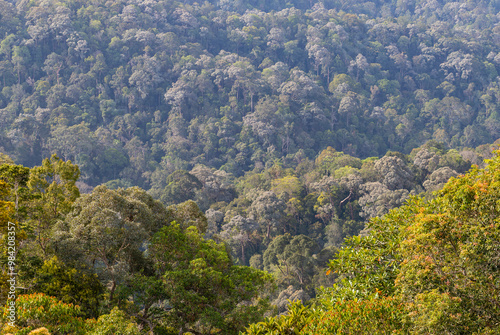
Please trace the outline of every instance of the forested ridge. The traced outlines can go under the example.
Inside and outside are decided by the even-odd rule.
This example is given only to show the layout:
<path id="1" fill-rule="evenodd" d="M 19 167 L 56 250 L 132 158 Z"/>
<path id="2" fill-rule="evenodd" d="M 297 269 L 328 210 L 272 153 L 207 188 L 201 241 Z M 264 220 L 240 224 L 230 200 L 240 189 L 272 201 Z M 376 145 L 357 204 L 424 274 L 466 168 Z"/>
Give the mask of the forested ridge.
<path id="1" fill-rule="evenodd" d="M 278 159 L 292 161 L 307 157 L 311 159 L 328 146 L 360 158 L 383 155 L 389 150 L 407 153 L 433 138 L 451 148 L 472 147 L 495 141 L 499 136 L 498 96 L 499 36 L 497 2 L 315 2 L 258 2 L 229 1 L 200 3 L 165 1 L 130 2 L 78 1 L 20 1 L 13 4 L 2 0 L 0 95 L 1 147 L 19 163 L 32 167 L 54 153 L 81 166 L 83 182 L 93 186 L 112 180 L 123 186 L 157 187 L 167 175 L 179 169 L 191 169 L 198 163 L 238 175 Z"/>
<path id="2" fill-rule="evenodd" d="M 17 325 L 8 325 L 8 304 L 0 318 L 3 334 L 294 334 L 461 333 L 497 333 L 499 328 L 497 256 L 498 156 L 492 153 L 500 136 L 499 93 L 500 41 L 499 2 L 396 1 L 392 2 L 316 1 L 100 1 L 0 1 L 0 233 L 3 245 L 15 244 L 16 251 L 1 247 L 0 304 L 9 303 L 9 261 L 16 260 Z"/>

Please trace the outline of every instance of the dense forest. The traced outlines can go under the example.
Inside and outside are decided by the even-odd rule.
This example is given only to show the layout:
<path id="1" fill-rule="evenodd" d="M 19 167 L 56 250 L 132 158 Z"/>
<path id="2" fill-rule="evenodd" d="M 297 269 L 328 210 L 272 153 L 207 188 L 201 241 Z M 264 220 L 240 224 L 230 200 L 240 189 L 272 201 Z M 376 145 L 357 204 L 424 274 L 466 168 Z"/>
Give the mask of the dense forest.
<path id="1" fill-rule="evenodd" d="M 499 157 L 491 152 L 500 145 L 500 3 L 496 1 L 385 1 L 363 2 L 335 0 L 249 1 L 93 0 L 0 0 L 0 272 L 1 334 L 292 334 L 461 333 L 497 333 L 500 326 L 498 295 L 498 210 Z M 10 293 L 15 285 L 16 325 L 8 324 Z M 15 271 L 16 285 L 8 284 Z"/>
<path id="2" fill-rule="evenodd" d="M 338 280 L 333 286 L 321 289 L 318 297 L 310 307 L 304 307 L 299 300 L 292 304 L 287 315 L 267 319 L 247 328 L 246 335 L 271 334 L 306 334 L 310 335 L 353 334 L 500 334 L 500 309 L 499 260 L 500 234 L 499 225 L 500 205 L 500 151 L 496 156 L 484 169 L 473 168 L 465 175 L 452 179 L 430 200 L 415 196 L 404 206 L 393 210 L 382 218 L 376 218 L 368 222 L 369 235 L 349 238 L 330 263 L 327 273 L 337 276 Z"/>
<path id="3" fill-rule="evenodd" d="M 2 0 L 0 36 L 0 117 L 2 150 L 20 164 L 33 167 L 54 153 L 79 165 L 82 174 L 81 181 L 91 186 L 103 184 L 163 189 L 166 176 L 180 169 L 189 170 L 200 164 L 239 176 L 254 169 L 261 169 L 277 160 L 293 163 L 307 157 L 311 159 L 328 146 L 358 158 L 382 156 L 389 150 L 407 153 L 432 139 L 452 148 L 473 147 L 494 141 L 500 137 L 498 72 L 500 68 L 498 13 L 500 6 L 497 2 L 471 1 L 467 2 L 425 1 L 374 2 L 294 1 L 285 4 L 279 1 L 223 1 L 219 2 L 131 1 L 18 1 L 15 5 Z"/>

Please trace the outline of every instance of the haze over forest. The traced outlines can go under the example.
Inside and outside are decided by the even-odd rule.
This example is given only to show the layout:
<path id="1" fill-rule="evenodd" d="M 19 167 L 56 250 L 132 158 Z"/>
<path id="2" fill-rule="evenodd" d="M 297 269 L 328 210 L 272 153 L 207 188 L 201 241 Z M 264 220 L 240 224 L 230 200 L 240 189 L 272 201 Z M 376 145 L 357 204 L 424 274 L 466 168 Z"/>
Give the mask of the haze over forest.
<path id="1" fill-rule="evenodd" d="M 500 1 L 417 0 L 377 1 L 251 0 L 247 1 L 95 0 L 0 0 L 0 242 L 8 246 L 9 227 L 15 224 L 15 252 L 1 251 L 0 304 L 8 306 L 9 261 L 15 258 L 17 322 L 13 327 L 0 312 L 1 334 L 312 334 L 355 333 L 498 334 L 500 325 L 500 292 L 498 210 L 500 157 L 492 151 L 500 145 Z M 47 313 L 35 314 L 43 306 Z"/>

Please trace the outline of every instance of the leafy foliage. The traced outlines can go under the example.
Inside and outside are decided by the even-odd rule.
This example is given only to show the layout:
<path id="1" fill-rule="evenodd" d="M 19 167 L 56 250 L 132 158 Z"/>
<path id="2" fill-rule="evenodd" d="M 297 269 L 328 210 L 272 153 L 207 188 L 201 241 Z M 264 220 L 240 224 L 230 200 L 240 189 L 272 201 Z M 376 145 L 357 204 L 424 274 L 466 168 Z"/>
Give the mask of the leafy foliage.
<path id="1" fill-rule="evenodd" d="M 194 330 L 201 333 L 220 332 L 226 334 L 235 333 L 250 321 L 257 320 L 268 307 L 265 299 L 260 299 L 258 293 L 270 281 L 270 276 L 263 272 L 252 268 L 232 265 L 228 254 L 223 244 L 217 244 L 212 240 L 204 241 L 202 237 L 197 231 L 195 227 L 190 227 L 184 233 L 178 224 L 173 224 L 162 229 L 154 237 L 150 251 L 157 267 L 164 280 L 170 309 L 167 314 L 167 321 L 182 331 Z"/>
<path id="2" fill-rule="evenodd" d="M 466 175 L 451 179 L 434 199 L 413 198 L 407 205 L 392 211 L 384 217 L 372 219 L 368 226 L 370 230 L 367 236 L 349 238 L 330 263 L 328 273 L 336 273 L 339 281 L 331 288 L 323 288 L 312 307 L 307 308 L 298 303 L 292 306 L 289 315 L 267 320 L 263 323 L 247 327 L 247 334 L 271 332 L 285 324 L 293 323 L 291 331 L 308 334 L 357 333 L 451 333 L 470 334 L 495 333 L 500 313 L 496 302 L 498 271 L 497 261 L 498 233 L 498 207 L 500 172 L 500 152 L 483 168 L 473 167 Z M 294 316 L 297 310 L 308 316 L 296 323 Z"/>
<path id="3" fill-rule="evenodd" d="M 19 296 L 16 301 L 16 311 L 17 317 L 15 330 L 4 327 L 3 332 L 13 331 L 17 334 L 27 334 L 34 330 L 43 326 L 48 329 L 51 334 L 85 334 L 86 326 L 85 321 L 79 317 L 80 313 L 80 309 L 77 305 L 63 303 L 55 298 L 39 293 L 35 294 Z M 6 312 L 6 307 L 3 308 Z"/>
<path id="4" fill-rule="evenodd" d="M 358 2 L 354 1 L 179 1 L 6 1 L 0 1 L 0 238 L 5 242 L 5 222 L 15 221 L 19 281 L 30 292 L 44 292 L 64 302 L 81 304 L 81 315 L 104 318 L 98 332 L 136 332 L 128 317 L 149 333 L 234 333 L 265 315 L 268 276 L 245 265 L 273 272 L 280 291 L 268 296 L 283 312 L 286 298 L 304 300 L 316 297 L 311 308 L 295 303 L 289 309 L 294 318 L 278 317 L 267 323 L 272 332 L 367 332 L 400 330 L 425 333 L 445 333 L 452 329 L 464 333 L 493 331 L 496 325 L 496 281 L 485 276 L 496 269 L 495 204 L 495 173 L 485 178 L 483 159 L 491 157 L 491 144 L 500 136 L 498 5 L 495 1 Z M 478 176 L 454 179 L 439 196 L 435 194 L 449 179 L 467 172 L 473 163 Z M 7 255 L 2 253 L 0 265 L 4 281 Z M 167 242 L 180 248 L 177 256 L 167 249 Z M 324 267 L 335 252 L 328 276 Z M 256 288 L 247 288 L 250 278 L 257 283 Z M 177 265 L 164 255 L 180 258 Z M 177 245 L 172 236 L 188 245 Z M 158 247 L 165 255 L 152 252 Z"/>
<path id="5" fill-rule="evenodd" d="M 298 159 L 305 155 L 311 159 L 322 150 L 330 147 L 351 155 L 336 163 L 359 168 L 359 158 L 383 155 L 389 149 L 407 153 L 429 140 L 439 141 L 450 147 L 473 147 L 496 140 L 499 136 L 498 95 L 499 50 L 497 40 L 497 4 L 493 1 L 422 3 L 417 4 L 322 1 L 258 1 L 187 3 L 164 0 L 152 2 L 87 2 L 79 0 L 46 3 L 38 0 L 31 4 L 3 2 L 0 9 L 4 22 L 0 43 L 0 108 L 2 149 L 21 165 L 34 166 L 53 153 L 80 166 L 83 182 L 93 186 L 112 181 L 165 191 L 164 200 L 170 204 L 176 202 L 171 193 L 184 182 L 178 179 L 171 187 L 165 184 L 165 178 L 178 170 L 189 170 L 199 164 L 240 175 L 277 159 Z"/>

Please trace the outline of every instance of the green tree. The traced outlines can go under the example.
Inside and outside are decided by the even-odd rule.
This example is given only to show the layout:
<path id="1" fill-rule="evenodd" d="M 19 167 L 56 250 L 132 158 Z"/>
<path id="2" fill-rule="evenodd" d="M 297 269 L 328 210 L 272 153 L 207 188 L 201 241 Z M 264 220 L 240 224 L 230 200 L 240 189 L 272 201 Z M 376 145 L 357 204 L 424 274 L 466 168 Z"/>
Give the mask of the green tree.
<path id="1" fill-rule="evenodd" d="M 51 234 L 51 230 L 59 220 L 62 220 L 69 213 L 72 208 L 73 202 L 78 198 L 80 194 L 76 184 L 80 174 L 79 168 L 69 161 L 65 162 L 54 155 L 49 159 L 45 159 L 40 166 L 35 167 L 31 169 L 28 183 L 28 187 L 32 197 L 29 202 L 29 217 L 27 229 L 29 233 L 34 235 L 36 242 L 45 256 L 49 253 L 54 236 Z"/>
<path id="2" fill-rule="evenodd" d="M 100 174 L 104 180 L 112 179 L 116 179 L 119 174 L 125 167 L 129 166 L 129 158 L 122 151 L 115 148 L 105 148 L 102 154 L 96 156 L 96 165 Z"/>
<path id="3" fill-rule="evenodd" d="M 8 293 L 10 289 L 10 283 L 6 281 L 11 278 L 8 274 L 8 257 L 9 253 L 8 242 L 9 231 L 13 231 L 9 222 L 17 223 L 12 218 L 15 212 L 14 204 L 10 201 L 6 201 L 7 198 L 10 192 L 10 188 L 8 184 L 1 180 L 0 181 L 0 245 L 2 245 L 2 251 L 0 255 L 0 260 L 2 264 L 0 275 L 0 302 L 5 303 L 7 300 Z M 11 249 L 10 256 L 15 255 L 15 250 Z M 10 235 L 16 237 L 15 230 Z M 14 229 L 17 229 L 16 225 L 13 225 Z"/>
<path id="4" fill-rule="evenodd" d="M 200 233 L 204 233 L 207 231 L 208 223 L 207 219 L 205 215 L 199 208 L 197 204 L 193 200 L 189 200 L 184 202 L 177 205 L 170 206 L 169 209 L 172 210 L 173 218 L 183 229 L 187 229 L 188 227 L 193 226 L 197 228 Z"/>
<path id="5" fill-rule="evenodd" d="M 246 266 L 246 257 L 245 248 L 250 241 L 250 234 L 258 229 L 258 225 L 255 221 L 246 218 L 240 215 L 237 215 L 231 218 L 230 222 L 222 226 L 221 237 L 227 242 L 231 244 L 236 244 L 235 248 L 240 247 L 241 249 L 241 264 Z"/>
<path id="6" fill-rule="evenodd" d="M 324 150 L 317 156 L 315 163 L 316 163 L 316 167 L 321 173 L 333 175 L 335 171 L 343 167 L 347 166 L 357 168 L 361 168 L 362 164 L 361 160 L 359 159 L 335 150 L 333 147 L 328 147 Z"/>
<path id="7" fill-rule="evenodd" d="M 287 316 L 280 316 L 268 318 L 264 321 L 258 323 L 252 324 L 245 329 L 245 334 L 252 335 L 288 335 L 303 334 L 303 330 L 310 322 L 314 322 L 315 314 L 311 309 L 306 307 L 299 301 L 290 303 Z"/>
<path id="8" fill-rule="evenodd" d="M 99 313 L 99 303 L 102 299 L 104 289 L 95 274 L 88 271 L 80 270 L 70 267 L 54 256 L 53 258 L 46 260 L 38 270 L 31 282 L 30 292 L 43 293 L 61 300 L 63 303 L 69 303 L 81 307 L 81 314 L 87 317 L 97 317 Z"/>
<path id="9" fill-rule="evenodd" d="M 26 197 L 27 184 L 29 177 L 30 169 L 21 165 L 7 164 L 2 164 L 0 167 L 0 178 L 7 182 L 11 187 L 12 199 L 14 203 L 16 212 L 16 218 L 19 219 L 19 205 L 20 199 L 24 194 Z"/>
<path id="10" fill-rule="evenodd" d="M 70 334 L 86 334 L 87 326 L 85 322 L 80 316 L 80 307 L 75 305 L 64 303 L 54 298 L 41 293 L 35 293 L 37 294 L 21 295 L 16 298 L 16 320 L 15 327 L 10 327 L 6 322 L 0 333 L 7 334 L 11 332 L 17 334 L 27 334 L 31 331 L 44 326 L 50 333 L 55 335 Z M 6 314 L 7 306 L 4 306 L 2 316 Z"/>
<path id="11" fill-rule="evenodd" d="M 140 249 L 149 238 L 172 218 L 167 210 L 143 191 L 137 188 L 110 190 L 103 186 L 97 186 L 92 193 L 81 197 L 75 202 L 73 211 L 67 218 L 66 222 L 59 227 L 61 236 L 60 248 L 59 253 L 65 260 L 77 257 L 96 272 L 103 284 L 109 287 L 109 303 L 113 302 L 115 290 L 120 283 L 124 282 L 129 275 L 144 268 L 145 264 L 143 256 Z"/>
<path id="12" fill-rule="evenodd" d="M 285 177 L 277 179 L 272 180 L 271 185 L 272 183 L 272 191 L 280 198 L 285 201 L 289 201 L 292 198 L 297 198 L 302 194 L 303 187 L 299 179 L 295 176 L 285 176 Z"/>
<path id="13" fill-rule="evenodd" d="M 304 235 L 298 235 L 293 237 L 289 234 L 285 234 L 277 237 L 270 243 L 263 255 L 263 261 L 265 270 L 276 274 L 279 279 L 279 284 L 286 286 L 293 285 L 299 288 L 310 290 L 310 285 L 315 272 L 316 263 L 313 255 L 319 253 L 320 247 L 315 240 Z"/>
<path id="14" fill-rule="evenodd" d="M 164 321 L 167 325 L 179 330 L 179 332 L 235 334 L 249 323 L 260 319 L 268 307 L 267 299 L 262 296 L 263 291 L 270 282 L 271 276 L 254 268 L 233 265 L 227 252 L 224 244 L 218 244 L 212 240 L 205 240 L 195 227 L 190 227 L 185 231 L 177 224 L 173 223 L 164 227 L 153 238 L 149 251 L 158 271 L 163 277 L 165 283 L 170 307 Z"/>
<path id="15" fill-rule="evenodd" d="M 184 202 L 191 199 L 191 200 L 195 198 L 196 190 L 201 189 L 202 185 L 198 178 L 184 170 L 177 170 L 166 178 L 165 182 L 166 186 L 160 194 L 160 198 L 163 203 L 167 205 L 176 204 Z"/>
<path id="16" fill-rule="evenodd" d="M 285 216 L 284 211 L 286 207 L 284 202 L 276 196 L 274 192 L 268 191 L 259 195 L 252 203 L 249 209 L 249 218 L 250 218 L 258 222 L 262 230 L 266 235 L 267 240 L 269 241 L 271 234 L 279 231 L 283 224 L 283 220 Z"/>
<path id="17" fill-rule="evenodd" d="M 16 301 L 16 308 L 17 318 L 14 328 L 5 322 L 0 330 L 0 334 L 30 334 L 57 335 L 72 334 L 76 335 L 81 334 L 110 335 L 114 334 L 135 335 L 141 334 L 139 326 L 133 321 L 122 311 L 115 307 L 109 314 L 102 315 L 97 319 L 82 319 L 79 306 L 62 302 L 53 297 L 40 293 L 24 295 L 19 296 Z M 0 317 L 2 323 L 7 310 L 7 306 L 5 306 Z"/>
<path id="18" fill-rule="evenodd" d="M 118 305 L 125 310 L 128 315 L 133 316 L 142 327 L 146 329 L 149 328 L 150 333 L 155 333 L 160 329 L 169 328 L 162 325 L 161 322 L 170 307 L 168 303 L 168 290 L 162 276 L 154 272 L 151 267 L 151 271 L 144 271 L 140 273 L 134 273 L 127 277 L 124 282 L 117 289 L 116 295 L 118 299 Z"/>
<path id="19" fill-rule="evenodd" d="M 126 315 L 127 314 L 116 307 L 111 310 L 110 314 L 101 315 L 97 321 L 92 322 L 88 322 L 91 329 L 84 334 L 93 335 L 112 335 L 116 334 L 131 335 L 137 335 L 141 334 L 140 327 Z"/>
<path id="20" fill-rule="evenodd" d="M 13 160 L 7 155 L 3 153 L 0 152 L 0 164 L 14 164 Z"/>

